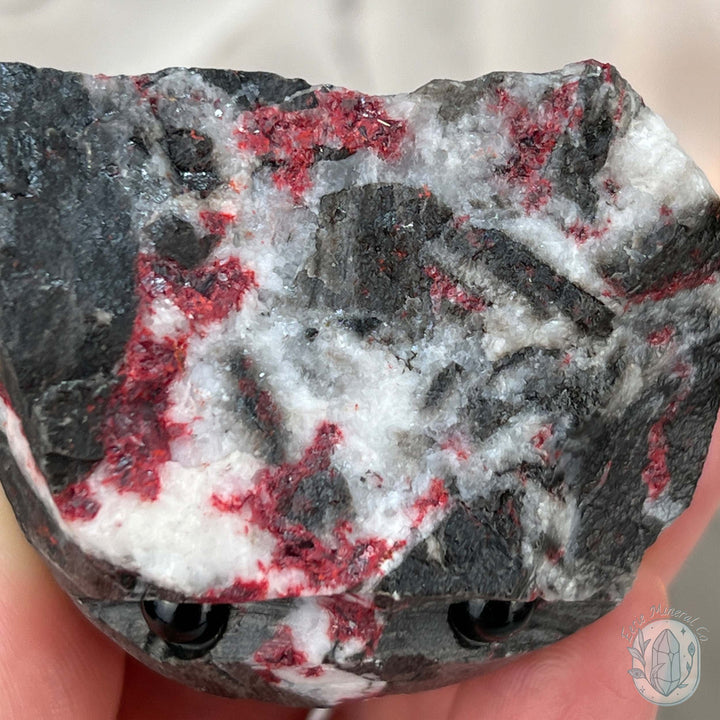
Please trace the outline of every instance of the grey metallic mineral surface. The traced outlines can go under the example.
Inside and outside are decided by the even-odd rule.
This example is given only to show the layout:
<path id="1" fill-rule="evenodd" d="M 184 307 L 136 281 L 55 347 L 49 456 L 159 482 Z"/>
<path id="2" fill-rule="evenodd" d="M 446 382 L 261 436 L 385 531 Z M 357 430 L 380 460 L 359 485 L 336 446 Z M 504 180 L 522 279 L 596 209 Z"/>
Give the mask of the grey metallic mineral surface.
<path id="1" fill-rule="evenodd" d="M 24 530 L 86 614 L 125 648 L 159 671 L 211 692 L 309 705 L 446 684 L 476 673 L 485 661 L 526 651 L 565 636 L 614 607 L 628 590 L 645 547 L 688 505 L 702 467 L 718 405 L 720 314 L 720 201 L 661 121 L 611 66 L 591 61 L 540 76 L 498 72 L 469 82 L 434 81 L 410 94 L 382 98 L 260 73 L 175 68 L 140 77 L 95 77 L 0 63 L 0 407 L 2 480 Z"/>

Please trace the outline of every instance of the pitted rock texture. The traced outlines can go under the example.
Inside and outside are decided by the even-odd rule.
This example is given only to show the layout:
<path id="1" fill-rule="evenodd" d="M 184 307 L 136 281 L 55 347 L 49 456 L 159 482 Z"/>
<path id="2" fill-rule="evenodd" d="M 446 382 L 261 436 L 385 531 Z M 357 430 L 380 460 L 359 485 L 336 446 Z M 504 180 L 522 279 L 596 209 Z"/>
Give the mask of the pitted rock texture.
<path id="1" fill-rule="evenodd" d="M 160 671 L 211 692 L 311 705 L 436 686 L 476 673 L 484 662 L 553 642 L 598 617 L 623 598 L 646 546 L 688 505 L 705 456 L 718 405 L 720 314 L 720 202 L 701 172 L 679 149 L 674 137 L 611 66 L 589 60 L 543 76 L 498 72 L 470 82 L 434 81 L 408 95 L 380 97 L 263 74 L 177 68 L 139 77 L 92 77 L 14 64 L 0 65 L 0 361 L 3 482 L 25 531 L 87 614 L 131 652 Z M 448 624 L 448 606 L 462 602 L 534 603 L 528 623 L 502 640 L 467 643 Z M 211 642 L 202 634 L 192 652 L 160 631 L 153 613 L 179 603 L 229 606 L 225 623 Z"/>

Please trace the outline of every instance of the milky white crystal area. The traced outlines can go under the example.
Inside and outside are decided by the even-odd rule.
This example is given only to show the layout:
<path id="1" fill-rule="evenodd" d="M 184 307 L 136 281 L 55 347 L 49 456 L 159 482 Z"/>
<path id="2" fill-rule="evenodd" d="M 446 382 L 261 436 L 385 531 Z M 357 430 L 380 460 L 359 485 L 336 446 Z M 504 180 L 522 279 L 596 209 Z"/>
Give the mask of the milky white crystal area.
<path id="1" fill-rule="evenodd" d="M 0 429 L 6 436 L 10 450 L 20 470 L 31 486 L 44 503 L 53 518 L 60 521 L 59 514 L 53 500 L 42 472 L 38 468 L 22 427 L 22 422 L 13 409 L 9 400 L 0 393 Z"/>
<path id="2" fill-rule="evenodd" d="M 615 255 L 643 255 L 637 240 L 669 218 L 686 219 L 706 210 L 716 198 L 703 175 L 679 148 L 664 124 L 630 90 L 618 92 L 607 67 L 580 64 L 549 75 L 514 76 L 452 113 L 442 101 L 464 85 L 438 82 L 418 94 L 378 99 L 339 90 L 318 90 L 317 105 L 303 109 L 238 110 L 232 97 L 191 71 L 173 71 L 151 85 L 136 81 L 134 103 L 126 109 L 129 125 L 152 126 L 158 113 L 212 141 L 214 168 L 219 180 L 210 193 L 167 193 L 137 198 L 133 219 L 141 228 L 170 215 L 215 239 L 203 263 L 189 270 L 159 256 L 151 238 L 144 234 L 136 267 L 137 313 L 103 431 L 105 456 L 86 477 L 57 496 L 61 529 L 85 551 L 187 596 L 239 602 L 268 598 L 333 595 L 358 587 L 368 592 L 457 507 L 498 492 L 523 492 L 521 561 L 537 594 L 574 600 L 594 592 L 548 556 L 541 539 L 551 536 L 562 549 L 572 542 L 580 520 L 575 492 L 553 493 L 524 470 L 553 467 L 567 438 L 583 418 L 581 410 L 532 401 L 547 358 L 560 358 L 550 371 L 598 379 L 630 347 L 629 359 L 590 401 L 625 410 L 644 386 L 659 379 L 679 350 L 645 338 L 647 326 L 620 319 L 639 311 L 610 281 L 604 268 Z M 430 199 L 451 209 L 453 230 L 499 231 L 562 279 L 591 310 L 543 301 L 530 286 L 522 292 L 498 267 L 469 261 L 443 234 L 423 237 L 421 275 L 428 288 L 396 314 L 382 313 L 368 336 L 358 332 L 349 308 L 312 305 L 299 278 L 330 277 L 342 258 L 317 260 L 324 197 L 370 185 L 413 188 L 416 200 Z M 578 142 L 590 99 L 580 95 L 580 78 L 594 73 L 600 99 L 614 98 L 614 137 L 599 168 L 554 166 L 560 136 Z M 3 422 L 17 463 L 52 514 L 58 514 L 9 407 Z M 298 488 L 318 477 L 338 492 L 315 496 L 328 505 L 328 518 L 316 528 L 288 516 L 316 512 L 293 504 Z M 718 307 L 716 289 L 690 281 L 658 297 L 657 326 L 666 325 L 665 305 L 683 293 L 706 292 L 705 306 Z M 125 80 L 93 77 L 85 85 L 98 107 L 127 91 Z M 487 425 L 469 420 L 465 408 L 481 385 L 483 403 L 509 409 Z M 160 187 L 173 170 L 160 144 L 151 145 L 144 172 Z M 562 175 L 586 172 L 583 188 L 597 203 L 590 213 L 572 193 L 558 191 Z M 681 507 L 662 498 L 665 485 L 656 480 L 644 511 L 669 520 Z M 428 407 L 433 380 L 454 364 L 461 368 L 439 407 Z M 540 358 L 497 372 L 498 364 L 531 347 Z M 398 328 L 423 303 L 429 309 L 413 333 Z M 276 671 L 291 685 L 306 682 L 294 667 Z M 360 692 L 338 676 L 337 699 Z M 340 296 L 353 281 L 349 264 L 346 278 L 332 279 Z M 350 678 L 374 693 L 373 680 Z M 341 155 L 324 161 L 320 146 Z M 307 647 L 308 664 L 322 654 Z M 395 231 L 413 234 L 412 223 Z"/>

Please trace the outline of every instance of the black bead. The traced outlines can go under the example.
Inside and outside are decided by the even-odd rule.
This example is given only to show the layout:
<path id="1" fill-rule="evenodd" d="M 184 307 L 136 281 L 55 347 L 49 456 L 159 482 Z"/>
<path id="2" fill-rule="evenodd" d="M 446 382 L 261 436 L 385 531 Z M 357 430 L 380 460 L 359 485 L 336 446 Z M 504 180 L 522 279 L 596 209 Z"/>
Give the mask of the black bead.
<path id="1" fill-rule="evenodd" d="M 141 603 L 142 613 L 151 632 L 165 642 L 174 656 L 184 659 L 192 659 L 204 655 L 216 644 L 224 632 L 229 618 L 230 606 L 219 604 L 200 604 L 186 603 L 178 604 L 160 600 L 152 600 Z"/>
<path id="2" fill-rule="evenodd" d="M 515 602 L 500 600 L 471 600 L 450 605 L 448 612 L 448 622 L 456 637 L 461 644 L 467 646 L 475 646 L 482 643 L 495 642 L 501 641 L 523 628 L 528 623 L 535 606 L 535 602 Z"/>

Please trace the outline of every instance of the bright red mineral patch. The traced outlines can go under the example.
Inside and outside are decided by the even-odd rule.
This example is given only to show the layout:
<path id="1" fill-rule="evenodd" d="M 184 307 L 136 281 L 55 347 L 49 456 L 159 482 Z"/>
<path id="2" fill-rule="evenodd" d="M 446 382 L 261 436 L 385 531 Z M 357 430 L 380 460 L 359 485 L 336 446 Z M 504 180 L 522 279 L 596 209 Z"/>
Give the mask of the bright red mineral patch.
<path id="1" fill-rule="evenodd" d="M 295 648 L 292 630 L 288 625 L 280 625 L 272 638 L 264 643 L 255 653 L 253 657 L 254 662 L 262 666 L 264 670 L 260 673 L 266 681 L 275 683 L 280 681 L 272 671 L 282 668 L 299 666 L 307 663 L 307 657 L 305 653 Z"/>
<path id="2" fill-rule="evenodd" d="M 479 312 L 486 309 L 486 301 L 480 296 L 471 294 L 460 285 L 455 282 L 447 275 L 434 266 L 429 266 L 424 269 L 425 274 L 433 281 L 430 290 L 430 295 L 433 301 L 437 303 L 444 299 L 470 312 Z"/>
<path id="3" fill-rule="evenodd" d="M 139 254 L 136 267 L 138 306 L 135 322 L 118 373 L 120 381 L 109 398 L 101 435 L 107 472 L 104 482 L 116 487 L 119 492 L 134 492 L 147 501 L 156 500 L 161 488 L 159 470 L 170 458 L 170 441 L 185 432 L 186 428 L 170 421 L 167 416 L 169 391 L 172 383 L 183 370 L 187 345 L 191 338 L 203 334 L 208 324 L 223 319 L 232 311 L 240 308 L 244 294 L 256 284 L 253 272 L 242 267 L 237 259 L 216 260 L 189 271 L 174 261 L 148 254 Z M 90 499 L 88 484 L 83 480 L 68 487 L 56 499 L 60 511 L 67 520 L 92 519 L 100 506 Z M 172 336 L 159 337 L 146 326 L 153 312 L 153 302 L 161 298 L 171 302 L 187 317 L 189 330 Z"/>
<path id="4" fill-rule="evenodd" d="M 670 482 L 671 476 L 667 461 L 669 445 L 665 428 L 677 417 L 681 404 L 687 397 L 689 390 L 686 383 L 683 383 L 676 395 L 670 403 L 663 414 L 651 427 L 648 433 L 648 463 L 642 472 L 642 481 L 648 486 L 648 497 L 653 500 L 663 492 Z M 676 369 L 676 374 L 684 381 L 693 370 L 688 364 L 680 363 Z"/>
<path id="5" fill-rule="evenodd" d="M 542 176 L 542 171 L 557 143 L 560 136 L 568 127 L 572 128 L 582 118 L 583 110 L 576 102 L 579 81 L 573 81 L 556 89 L 535 109 L 531 110 L 527 105 L 502 87 L 497 90 L 497 102 L 494 108 L 501 116 L 507 129 L 508 137 L 514 146 L 514 155 L 504 170 L 508 181 L 521 187 L 524 193 L 523 207 L 528 213 L 542 209 L 552 196 L 552 184 Z"/>
<path id="6" fill-rule="evenodd" d="M 365 654 L 369 654 L 375 649 L 382 633 L 382 624 L 371 601 L 359 597 L 348 595 L 336 595 L 319 599 L 319 603 L 329 614 L 330 618 L 329 637 L 332 642 L 346 643 L 353 640 L 363 643 Z"/>
<path id="7" fill-rule="evenodd" d="M 275 166 L 273 176 L 276 187 L 289 189 L 295 201 L 299 201 L 303 194 L 311 185 L 309 170 L 317 160 L 323 148 L 351 155 L 362 149 L 369 149 L 383 159 L 389 159 L 397 155 L 406 132 L 405 121 L 393 119 L 386 113 L 383 101 L 379 98 L 345 90 L 321 90 L 314 93 L 317 105 L 299 110 L 283 110 L 273 106 L 261 107 L 245 114 L 236 134 L 239 148 L 263 157 Z"/>
<path id="8" fill-rule="evenodd" d="M 283 509 L 293 495 L 302 480 L 321 472 L 328 472 L 328 477 L 332 480 L 331 457 L 334 448 L 342 439 L 342 431 L 334 423 L 322 422 L 316 431 L 314 439 L 297 462 L 268 467 L 260 470 L 253 480 L 253 490 L 247 493 L 230 497 L 212 496 L 211 502 L 216 511 L 237 513 L 249 511 L 254 526 L 269 532 L 274 536 L 276 543 L 273 555 L 273 569 L 284 571 L 290 568 L 296 568 L 303 571 L 307 580 L 307 587 L 292 587 L 284 594 L 297 595 L 332 588 L 352 587 L 377 573 L 382 562 L 406 544 L 403 540 L 392 545 L 382 538 L 352 538 L 352 525 L 347 521 L 340 521 L 326 537 L 322 537 L 300 523 L 289 519 Z"/>
<path id="9" fill-rule="evenodd" d="M 436 477 L 431 480 L 428 490 L 415 501 L 412 510 L 414 516 L 413 521 L 413 527 L 419 527 L 430 512 L 446 507 L 449 501 L 450 497 L 441 478 Z"/>

